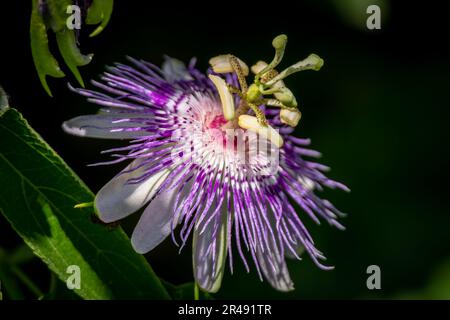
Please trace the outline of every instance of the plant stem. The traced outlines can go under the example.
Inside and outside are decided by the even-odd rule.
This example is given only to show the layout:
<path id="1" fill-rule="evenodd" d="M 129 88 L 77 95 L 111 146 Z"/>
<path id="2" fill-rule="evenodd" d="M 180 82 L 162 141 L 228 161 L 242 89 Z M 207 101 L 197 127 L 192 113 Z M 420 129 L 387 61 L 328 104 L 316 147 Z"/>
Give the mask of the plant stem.
<path id="1" fill-rule="evenodd" d="M 199 297 L 199 288 L 196 282 L 194 284 L 194 300 L 200 300 Z"/>

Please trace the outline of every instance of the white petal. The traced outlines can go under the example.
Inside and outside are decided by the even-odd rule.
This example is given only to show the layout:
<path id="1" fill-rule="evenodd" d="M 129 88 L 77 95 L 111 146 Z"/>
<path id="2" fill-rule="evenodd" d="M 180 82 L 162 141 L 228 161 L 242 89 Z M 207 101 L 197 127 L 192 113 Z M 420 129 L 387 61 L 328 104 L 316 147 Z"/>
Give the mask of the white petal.
<path id="1" fill-rule="evenodd" d="M 172 188 L 171 190 L 162 192 L 155 197 L 146 208 L 134 230 L 131 239 L 132 246 L 136 252 L 143 254 L 148 252 L 151 250 L 164 240 L 172 231 L 172 226 L 177 226 L 177 221 L 171 222 L 175 211 L 173 207 L 178 192 L 178 188 Z"/>
<path id="2" fill-rule="evenodd" d="M 284 256 L 281 256 L 278 248 L 271 237 L 268 241 L 269 241 L 270 246 L 269 250 L 262 251 L 260 247 L 261 246 L 257 246 L 256 255 L 262 272 L 269 283 L 277 290 L 285 292 L 293 290 L 294 288 L 293 282 L 290 277 L 286 262 Z"/>
<path id="3" fill-rule="evenodd" d="M 278 232 L 277 231 L 275 215 L 270 207 L 268 208 L 267 215 L 270 222 L 271 228 L 273 231 L 273 236 L 271 236 L 271 232 L 268 232 L 267 243 L 265 241 L 256 245 L 256 255 L 258 263 L 265 279 L 277 290 L 285 292 L 290 291 L 294 289 L 294 284 L 290 277 L 285 258 L 285 255 L 293 254 L 286 249 L 286 244 L 277 237 Z M 283 246 L 285 250 L 282 256 L 280 248 Z M 264 245 L 264 252 L 262 249 Z"/>
<path id="4" fill-rule="evenodd" d="M 194 232 L 193 249 L 193 257 L 194 273 L 195 279 L 198 284 L 203 290 L 214 293 L 218 291 L 221 285 L 227 253 L 227 212 L 225 204 L 222 208 L 222 210 L 218 229 L 214 236 L 214 227 L 215 223 L 211 221 L 211 222 L 202 233 L 199 232 L 203 229 L 203 225 L 199 225 Z M 208 250 L 214 242 L 215 244 L 214 250 Z"/>
<path id="5" fill-rule="evenodd" d="M 162 65 L 162 69 L 165 79 L 169 82 L 173 82 L 181 80 L 193 80 L 192 76 L 189 74 L 188 70 L 183 62 L 179 60 L 166 56 L 165 55 L 165 60 Z"/>
<path id="6" fill-rule="evenodd" d="M 213 75 L 210 74 L 209 77 L 217 89 L 217 90 L 219 94 L 223 110 L 224 117 L 226 120 L 230 120 L 234 119 L 235 114 L 235 110 L 234 99 L 232 95 L 229 91 L 226 82 L 221 78 L 217 76 Z"/>
<path id="7" fill-rule="evenodd" d="M 129 179 L 141 177 L 145 172 L 145 166 L 128 173 L 120 174 L 107 183 L 97 194 L 95 200 L 95 207 L 101 220 L 108 223 L 119 220 L 138 210 L 146 204 L 156 193 L 170 172 L 170 169 L 165 169 L 153 175 L 143 182 L 139 183 L 127 183 Z M 127 170 L 137 167 L 141 162 L 137 159 L 124 169 Z"/>
<path id="8" fill-rule="evenodd" d="M 132 116 L 127 114 L 121 115 L 111 115 L 100 114 L 96 115 L 87 115 L 74 118 L 63 123 L 62 127 L 65 132 L 73 135 L 86 137 L 110 139 L 131 139 L 149 134 L 145 131 L 140 130 L 138 131 L 125 131 L 121 128 L 127 129 L 128 128 L 138 128 L 143 124 L 138 122 L 133 121 Z M 117 118 L 123 118 L 119 122 Z"/>

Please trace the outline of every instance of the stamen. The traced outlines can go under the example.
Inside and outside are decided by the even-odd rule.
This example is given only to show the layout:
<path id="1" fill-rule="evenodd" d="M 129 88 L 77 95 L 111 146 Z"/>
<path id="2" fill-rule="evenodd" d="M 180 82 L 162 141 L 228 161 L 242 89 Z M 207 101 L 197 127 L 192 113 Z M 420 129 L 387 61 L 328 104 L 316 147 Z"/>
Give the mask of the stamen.
<path id="1" fill-rule="evenodd" d="M 233 120 L 235 116 L 235 110 L 234 99 L 232 95 L 228 89 L 227 83 L 221 78 L 217 76 L 209 74 L 208 76 L 213 83 L 217 89 L 221 102 L 223 110 L 224 118 L 229 121 L 229 120 Z"/>
<path id="2" fill-rule="evenodd" d="M 213 69 L 213 71 L 220 74 L 233 72 L 234 70 L 230 62 L 230 56 L 232 55 L 226 54 L 225 55 L 221 55 L 214 57 L 209 60 L 209 63 Z M 242 72 L 246 77 L 249 73 L 249 69 L 247 65 L 241 60 L 239 58 L 235 57 L 237 60 L 242 70 Z"/>
<path id="3" fill-rule="evenodd" d="M 280 87 L 277 92 L 274 92 L 274 95 L 284 106 L 289 107 L 297 107 L 297 102 L 295 97 L 291 91 L 291 90 L 286 87 Z"/>
<path id="4" fill-rule="evenodd" d="M 248 86 L 245 77 L 246 75 L 242 69 L 240 64 L 238 58 L 232 55 L 229 55 L 229 60 L 233 70 L 237 76 L 241 89 L 241 90 L 244 95 L 248 90 Z M 247 76 L 248 74 L 248 66 L 247 68 Z"/>
<path id="5" fill-rule="evenodd" d="M 253 116 L 247 115 L 240 115 L 238 123 L 241 128 L 249 130 L 256 133 L 265 138 L 269 140 L 276 146 L 279 148 L 281 148 L 284 142 L 280 134 L 272 127 L 270 125 L 264 126 L 260 124 L 257 118 Z"/>
<path id="6" fill-rule="evenodd" d="M 248 105 L 253 111 L 254 112 L 259 124 L 266 127 L 268 124 L 264 113 L 257 105 L 253 103 L 247 102 Z"/>
<path id="7" fill-rule="evenodd" d="M 271 80 L 264 85 L 270 86 L 292 74 L 300 71 L 307 70 L 311 70 L 318 71 L 323 66 L 324 62 L 318 55 L 314 54 L 310 54 L 307 58 L 289 67 L 284 70 Z"/>
<path id="8" fill-rule="evenodd" d="M 280 107 L 281 108 L 285 106 L 279 101 L 275 99 L 264 99 L 263 102 L 268 106 Z"/>
<path id="9" fill-rule="evenodd" d="M 259 61 L 251 67 L 251 71 L 255 74 L 260 74 L 256 77 L 255 76 L 255 82 L 257 82 L 256 80 L 257 80 L 261 83 L 260 86 L 262 86 L 279 74 L 278 73 L 275 69 L 273 69 L 263 73 L 260 73 L 260 71 L 267 67 L 267 63 L 263 61 Z M 256 78 L 261 77 L 259 78 L 261 79 L 256 79 Z M 278 83 L 282 82 L 283 81 L 279 81 Z"/>
<path id="10" fill-rule="evenodd" d="M 280 112 L 280 118 L 281 122 L 288 125 L 292 127 L 296 127 L 301 117 L 301 113 L 298 109 L 294 110 L 286 109 L 282 109 Z"/>
<path id="11" fill-rule="evenodd" d="M 264 61 L 260 60 L 255 64 L 251 66 L 251 70 L 255 75 L 261 72 L 268 64 Z"/>

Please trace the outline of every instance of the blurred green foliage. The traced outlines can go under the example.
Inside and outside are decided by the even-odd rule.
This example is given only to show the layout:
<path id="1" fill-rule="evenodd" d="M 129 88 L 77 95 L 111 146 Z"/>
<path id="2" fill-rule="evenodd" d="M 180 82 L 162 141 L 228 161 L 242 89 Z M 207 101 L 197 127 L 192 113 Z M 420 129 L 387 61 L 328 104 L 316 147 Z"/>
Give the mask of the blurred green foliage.
<path id="1" fill-rule="evenodd" d="M 0 148 L 0 181 L 8 181 L 8 186 L 0 189 L 0 211 L 33 252 L 38 257 L 63 281 L 68 281 L 73 272 L 69 272 L 71 266 L 76 266 L 80 272 L 78 276 L 80 284 L 78 288 L 74 288 L 74 292 L 84 299 L 139 299 L 148 298 L 163 299 L 169 297 L 151 268 L 142 257 L 133 250 L 128 238 L 120 228 L 110 229 L 107 226 L 93 223 L 91 217 L 94 213 L 92 207 L 81 209 L 74 208 L 77 204 L 92 201 L 94 196 L 55 152 L 48 146 L 15 109 L 8 108 L 0 114 L 0 134 L 2 141 Z M 25 255 L 16 249 L 11 257 L 1 253 L 0 260 L 4 272 L 12 272 L 36 296 L 41 298 L 44 294 L 22 270 L 18 264 L 30 255 L 25 249 Z M 10 294 L 18 291 L 8 283 L 6 290 Z M 3 275 L 1 279 L 10 277 Z"/>
<path id="2" fill-rule="evenodd" d="M 366 27 L 367 12 L 367 8 L 372 5 L 375 5 L 379 7 L 381 12 L 381 22 L 383 26 L 388 22 L 390 13 L 390 1 L 384 0 L 325 0 L 328 2 L 335 8 L 336 12 L 344 24 L 356 29 L 356 30 L 370 32 Z"/>

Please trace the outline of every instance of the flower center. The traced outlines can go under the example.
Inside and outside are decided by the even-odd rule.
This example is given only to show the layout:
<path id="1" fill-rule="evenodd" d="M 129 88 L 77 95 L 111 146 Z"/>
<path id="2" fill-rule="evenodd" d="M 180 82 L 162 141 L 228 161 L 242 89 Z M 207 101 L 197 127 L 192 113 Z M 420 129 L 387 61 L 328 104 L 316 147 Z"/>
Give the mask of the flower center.
<path id="1" fill-rule="evenodd" d="M 222 114 L 219 114 L 209 123 L 208 128 L 211 129 L 218 129 L 220 128 L 227 123 L 227 121 Z"/>

